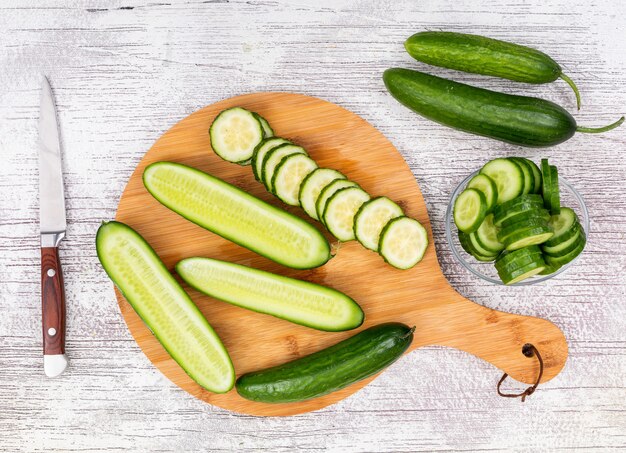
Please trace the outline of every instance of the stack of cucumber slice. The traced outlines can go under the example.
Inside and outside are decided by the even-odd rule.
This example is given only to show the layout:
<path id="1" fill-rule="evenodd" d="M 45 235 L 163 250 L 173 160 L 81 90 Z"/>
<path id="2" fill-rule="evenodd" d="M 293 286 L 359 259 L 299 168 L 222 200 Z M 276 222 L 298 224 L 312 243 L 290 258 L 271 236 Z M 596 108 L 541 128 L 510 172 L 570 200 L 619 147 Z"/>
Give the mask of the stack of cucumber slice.
<path id="1" fill-rule="evenodd" d="M 288 205 L 299 206 L 312 218 L 319 221 L 340 241 L 358 240 L 364 247 L 377 252 L 391 265 L 400 269 L 410 269 L 422 259 L 428 244 L 427 232 L 419 222 L 405 216 L 403 210 L 389 198 L 383 197 L 372 198 L 357 184 L 335 169 L 321 168 L 309 157 L 305 149 L 284 138 L 275 136 L 268 122 L 257 114 L 240 107 L 235 107 L 221 112 L 210 127 L 209 132 L 213 149 L 224 160 L 242 165 L 251 164 L 254 176 L 266 189 Z M 494 184 L 490 201 L 495 199 L 496 188 Z"/>
<path id="2" fill-rule="evenodd" d="M 453 216 L 459 232 L 459 241 L 464 250 L 478 260 L 487 262 L 494 261 L 499 276 L 504 284 L 513 284 L 537 274 L 547 275 L 554 272 L 577 257 L 584 248 L 586 241 L 585 233 L 574 211 L 569 208 L 561 207 L 557 168 L 542 158 L 541 169 L 533 162 L 524 158 L 513 157 L 494 159 L 485 164 L 478 174 L 471 179 L 464 190 L 455 200 Z"/>

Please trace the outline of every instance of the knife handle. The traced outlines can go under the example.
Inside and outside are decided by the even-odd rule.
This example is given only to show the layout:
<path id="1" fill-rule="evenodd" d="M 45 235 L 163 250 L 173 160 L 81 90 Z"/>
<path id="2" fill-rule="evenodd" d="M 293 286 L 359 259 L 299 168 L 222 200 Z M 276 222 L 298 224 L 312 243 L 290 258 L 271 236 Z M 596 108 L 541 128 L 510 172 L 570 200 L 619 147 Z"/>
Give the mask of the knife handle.
<path id="1" fill-rule="evenodd" d="M 65 354 L 65 321 L 66 317 L 65 298 L 63 280 L 58 251 L 58 247 L 41 247 L 41 277 L 42 313 L 43 347 L 44 355 Z"/>

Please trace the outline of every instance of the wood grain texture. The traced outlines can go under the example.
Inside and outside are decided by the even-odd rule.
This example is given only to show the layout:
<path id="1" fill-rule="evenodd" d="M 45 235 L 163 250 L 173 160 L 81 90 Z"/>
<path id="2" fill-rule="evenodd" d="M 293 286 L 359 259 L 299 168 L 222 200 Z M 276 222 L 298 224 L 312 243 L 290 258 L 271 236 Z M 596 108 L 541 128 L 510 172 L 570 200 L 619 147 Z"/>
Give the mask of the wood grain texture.
<path id="1" fill-rule="evenodd" d="M 66 306 L 63 276 L 57 247 L 41 247 L 41 283 L 42 317 L 43 353 L 46 355 L 65 354 Z"/>
<path id="2" fill-rule="evenodd" d="M 539 373 L 538 361 L 529 361 L 521 352 L 526 342 L 536 345 L 545 361 L 543 381 L 551 379 L 564 367 L 567 356 L 567 345 L 562 332 L 550 321 L 496 311 L 474 303 L 458 294 L 445 279 L 437 262 L 427 210 L 419 188 L 408 166 L 392 144 L 376 129 L 358 116 L 336 105 L 313 97 L 289 93 L 256 93 L 231 98 L 201 109 L 179 122 L 156 141 L 137 166 L 121 198 L 115 219 L 131 226 L 150 243 L 170 270 L 180 259 L 196 256 L 206 256 L 324 285 L 343 291 L 359 303 L 367 316 L 362 327 L 354 331 L 338 333 L 322 332 L 226 304 L 186 288 L 204 315 L 214 327 L 228 350 L 238 375 L 285 363 L 330 346 L 363 329 L 386 322 L 399 322 L 418 327 L 408 352 L 425 345 L 445 345 L 464 350 L 488 361 L 520 381 L 533 384 Z M 284 137 L 303 147 L 321 168 L 336 168 L 374 197 L 385 195 L 400 205 L 406 214 L 420 221 L 428 231 L 431 243 L 421 263 L 409 270 L 399 270 L 385 264 L 382 258 L 353 241 L 341 244 L 329 237 L 337 254 L 323 266 L 306 271 L 289 269 L 203 229 L 164 207 L 144 188 L 142 178 L 145 167 L 157 161 L 170 161 L 192 166 L 228 182 L 264 200 L 310 221 L 304 211 L 280 203 L 255 180 L 250 167 L 232 164 L 223 160 L 211 149 L 208 128 L 221 111 L 237 106 L 257 112 L 267 119 L 277 136 Z M 118 291 L 118 303 L 132 334 L 148 357 L 169 379 L 203 401 L 238 412 L 255 415 L 292 415 L 319 409 L 343 399 L 373 380 L 368 379 L 326 396 L 298 403 L 270 404 L 245 400 L 234 390 L 224 394 L 212 394 L 196 384 L 168 354 Z"/>
<path id="3" fill-rule="evenodd" d="M 0 3 L 0 335 L 0 451 L 109 452 L 136 451 L 388 451 L 611 451 L 626 448 L 626 282 L 622 276 L 626 263 L 626 166 L 623 161 L 626 129 L 599 136 L 580 135 L 550 150 L 529 150 L 457 132 L 421 119 L 390 98 L 380 78 L 384 69 L 402 65 L 486 88 L 545 97 L 567 108 L 584 125 L 604 125 L 626 112 L 626 56 L 622 46 L 626 28 L 626 2 L 567 0 L 513 2 L 504 0 L 310 0 L 278 1 L 130 0 L 5 0 Z M 101 220 L 114 218 L 119 199 L 135 166 L 157 138 L 181 119 L 202 107 L 238 94 L 259 91 L 290 91 L 313 95 L 350 109 L 379 129 L 403 155 L 421 188 L 431 220 L 436 252 L 446 278 L 460 294 L 489 308 L 550 319 L 564 331 L 570 347 L 566 368 L 523 404 L 496 396 L 495 387 L 501 371 L 469 354 L 445 347 L 426 347 L 405 356 L 366 388 L 341 402 L 312 413 L 283 418 L 243 416 L 205 404 L 170 383 L 138 348 L 120 313 L 109 281 L 96 260 L 94 237 Z M 489 159 L 500 156 L 548 157 L 584 196 L 592 221 L 587 249 L 577 264 L 557 278 L 532 287 L 501 288 L 479 280 L 456 263 L 445 242 L 443 219 L 449 196 L 460 180 Z M 55 380 L 44 379 L 41 358 L 40 250 L 38 233 L 37 132 L 40 73 L 49 75 L 59 110 L 67 200 L 68 235 L 60 250 L 65 280 L 68 319 L 66 344 L 71 364 L 66 373 Z M 583 108 L 576 113 L 573 96 L 564 82 L 533 86 L 428 67 L 410 59 L 401 45 L 406 37 L 424 28 L 479 33 L 536 47 L 554 57 L 581 88 Z M 506 388 L 522 388 L 511 381 Z"/>

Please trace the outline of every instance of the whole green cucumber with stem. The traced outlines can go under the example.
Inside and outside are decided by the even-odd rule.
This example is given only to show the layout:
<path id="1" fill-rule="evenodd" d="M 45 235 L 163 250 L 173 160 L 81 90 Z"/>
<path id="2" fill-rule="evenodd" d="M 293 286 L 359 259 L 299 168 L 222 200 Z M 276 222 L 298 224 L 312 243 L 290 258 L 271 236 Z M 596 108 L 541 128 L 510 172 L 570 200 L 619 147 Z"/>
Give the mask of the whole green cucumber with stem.
<path id="1" fill-rule="evenodd" d="M 417 113 L 435 122 L 467 132 L 527 147 L 548 147 L 564 142 L 573 136 L 575 132 L 598 133 L 613 129 L 624 123 L 624 117 L 606 127 L 594 128 L 577 126 L 575 119 L 563 108 L 552 102 L 538 98 L 506 94 L 471 86 L 420 72 L 401 68 L 392 68 L 384 72 L 383 79 L 388 91 L 400 102 Z"/>
<path id="2" fill-rule="evenodd" d="M 373 375 L 393 363 L 405 352 L 412 342 L 414 329 L 400 323 L 386 323 L 371 327 L 330 347 L 293 361 L 267 369 L 242 375 L 236 382 L 237 392 L 243 397 L 250 400 L 269 403 L 281 403 L 302 401 L 328 394 Z"/>
<path id="3" fill-rule="evenodd" d="M 432 65 L 466 72 L 498 77 L 520 82 L 535 84 L 551 83 L 561 77 L 572 89 L 576 97 L 578 110 L 581 104 L 579 91 L 574 82 L 562 72 L 560 65 L 545 53 L 532 48 L 508 42 L 477 35 L 449 32 L 425 31 L 413 35 L 405 41 L 405 49 L 416 60 Z"/>

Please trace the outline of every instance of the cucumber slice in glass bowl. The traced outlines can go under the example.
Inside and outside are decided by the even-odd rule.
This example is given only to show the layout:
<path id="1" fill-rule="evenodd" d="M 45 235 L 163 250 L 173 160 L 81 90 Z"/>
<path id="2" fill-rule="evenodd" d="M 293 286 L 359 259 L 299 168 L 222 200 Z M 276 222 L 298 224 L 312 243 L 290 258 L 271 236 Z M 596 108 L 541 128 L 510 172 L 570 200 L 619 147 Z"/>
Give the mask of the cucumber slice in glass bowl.
<path id="1" fill-rule="evenodd" d="M 520 165 L 515 161 L 505 158 L 498 158 L 490 161 L 483 166 L 479 173 L 489 176 L 496 184 L 498 193 L 498 203 L 502 203 L 511 200 L 524 193 L 525 181 L 524 173 Z"/>
<path id="2" fill-rule="evenodd" d="M 471 233 L 477 230 L 482 223 L 487 213 L 487 202 L 483 193 L 476 189 L 469 188 L 463 191 L 456 199 L 454 205 L 454 221 L 458 229 L 465 233 Z"/>
<path id="3" fill-rule="evenodd" d="M 467 187 L 470 180 L 480 172 L 476 171 L 465 178 L 452 193 L 445 215 L 445 228 L 446 238 L 453 256 L 461 265 L 473 274 L 493 284 L 504 285 L 493 263 L 494 257 L 477 254 L 471 244 L 464 244 L 478 256 L 474 257 L 464 250 L 459 239 L 459 231 L 455 224 L 453 215 L 455 202 L 458 197 Z M 580 228 L 587 238 L 590 230 L 589 213 L 581 196 L 567 180 L 559 179 L 561 204 L 570 208 L 561 207 L 561 213 L 557 216 L 553 215 L 548 221 L 549 226 L 554 230 L 554 235 L 542 245 L 549 246 L 561 243 L 577 234 L 576 228 Z M 508 286 L 518 286 L 529 285 L 545 281 L 563 272 L 571 266 L 576 260 L 574 259 L 560 267 L 558 262 L 553 264 L 547 262 L 545 270 L 555 268 L 554 272 L 548 275 L 542 275 L 538 270 L 529 270 L 529 274 L 539 273 L 514 283 L 509 282 Z M 541 253 L 541 246 L 531 246 L 525 248 Z M 501 257 L 514 253 L 504 251 L 498 257 L 499 261 Z M 528 208 L 537 209 L 536 202 L 531 202 Z M 572 258 L 578 250 L 573 250 L 572 254 L 566 258 Z M 469 235 L 462 234 L 466 241 L 469 242 Z M 525 253 L 519 251 L 525 249 L 520 249 L 515 252 Z M 472 234 L 477 238 L 477 232 Z M 538 206 L 542 208 L 542 202 Z M 512 278 L 517 280 L 518 276 Z"/>

